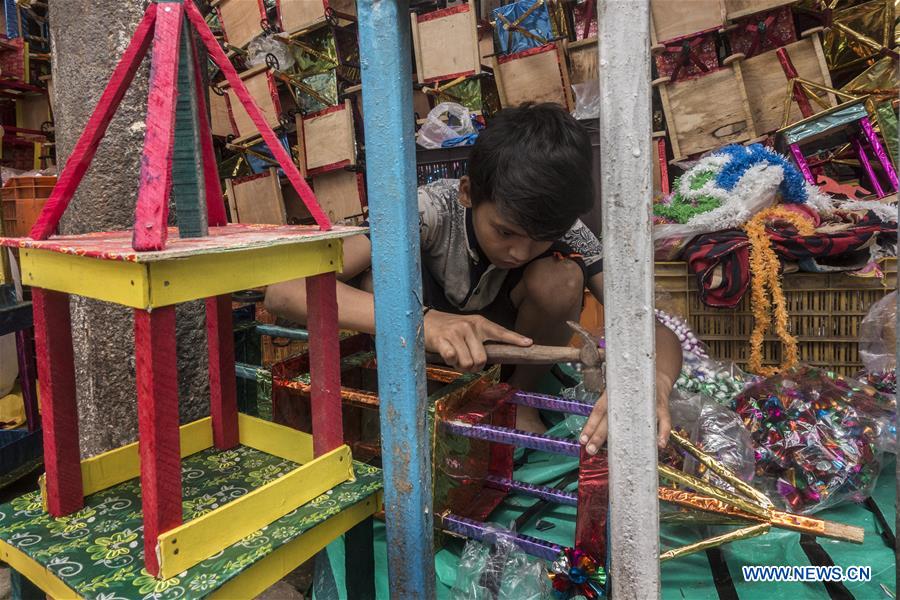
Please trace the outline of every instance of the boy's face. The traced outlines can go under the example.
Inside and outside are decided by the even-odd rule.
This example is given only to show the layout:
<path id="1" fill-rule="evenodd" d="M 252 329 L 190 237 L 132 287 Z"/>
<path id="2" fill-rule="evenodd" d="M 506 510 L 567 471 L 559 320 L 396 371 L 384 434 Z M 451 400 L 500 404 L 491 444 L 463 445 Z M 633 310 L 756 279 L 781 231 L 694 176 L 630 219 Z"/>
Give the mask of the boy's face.
<path id="1" fill-rule="evenodd" d="M 464 176 L 460 182 L 459 201 L 465 206 L 472 209 L 474 231 L 479 245 L 491 263 L 499 269 L 513 269 L 523 266 L 549 249 L 553 242 L 532 240 L 522 228 L 506 218 L 496 208 L 494 202 L 483 202 L 472 208 L 468 179 Z"/>

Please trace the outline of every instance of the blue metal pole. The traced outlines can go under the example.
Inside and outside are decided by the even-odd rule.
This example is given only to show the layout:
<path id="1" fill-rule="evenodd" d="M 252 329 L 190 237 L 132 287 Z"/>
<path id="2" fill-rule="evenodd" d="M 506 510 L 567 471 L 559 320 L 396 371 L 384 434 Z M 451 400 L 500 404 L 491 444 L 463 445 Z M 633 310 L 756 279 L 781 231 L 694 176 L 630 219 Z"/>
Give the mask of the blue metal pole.
<path id="1" fill-rule="evenodd" d="M 433 552 L 433 525 L 429 441 L 426 431 L 426 397 L 422 319 L 420 253 L 414 148 L 411 53 L 408 0 L 359 0 L 358 9 L 367 176 L 372 245 L 379 389 L 390 589 L 392 598 L 416 600 L 436 597 Z"/>

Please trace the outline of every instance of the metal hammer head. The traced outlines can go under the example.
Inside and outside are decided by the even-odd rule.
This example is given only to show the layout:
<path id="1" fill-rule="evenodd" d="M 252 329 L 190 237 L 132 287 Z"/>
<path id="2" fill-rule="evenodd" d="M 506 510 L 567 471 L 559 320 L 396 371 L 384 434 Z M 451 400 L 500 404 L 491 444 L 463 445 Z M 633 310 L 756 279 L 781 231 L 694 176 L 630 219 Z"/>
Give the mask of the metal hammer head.
<path id="1" fill-rule="evenodd" d="M 572 321 L 567 321 L 569 326 L 582 340 L 582 344 L 580 352 L 580 360 L 584 368 L 597 367 L 601 365 L 604 358 L 604 353 L 598 348 L 597 339 L 579 324 Z"/>

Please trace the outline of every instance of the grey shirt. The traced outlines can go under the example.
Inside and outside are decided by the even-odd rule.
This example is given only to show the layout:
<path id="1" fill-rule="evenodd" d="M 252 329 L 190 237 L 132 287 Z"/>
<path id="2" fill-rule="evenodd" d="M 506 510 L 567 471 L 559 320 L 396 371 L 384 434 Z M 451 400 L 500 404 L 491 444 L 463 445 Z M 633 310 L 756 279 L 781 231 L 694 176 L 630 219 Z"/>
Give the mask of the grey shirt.
<path id="1" fill-rule="evenodd" d="M 443 289 L 447 300 L 461 311 L 477 311 L 489 305 L 497 296 L 509 272 L 491 265 L 478 246 L 471 223 L 471 212 L 458 202 L 459 181 L 454 179 L 442 179 L 418 188 L 418 201 L 420 224 L 421 252 L 423 265 Z M 559 254 L 575 259 L 583 268 L 586 280 L 591 276 L 602 271 L 602 247 L 596 236 L 579 220 L 560 240 L 554 242 L 547 254 Z"/>

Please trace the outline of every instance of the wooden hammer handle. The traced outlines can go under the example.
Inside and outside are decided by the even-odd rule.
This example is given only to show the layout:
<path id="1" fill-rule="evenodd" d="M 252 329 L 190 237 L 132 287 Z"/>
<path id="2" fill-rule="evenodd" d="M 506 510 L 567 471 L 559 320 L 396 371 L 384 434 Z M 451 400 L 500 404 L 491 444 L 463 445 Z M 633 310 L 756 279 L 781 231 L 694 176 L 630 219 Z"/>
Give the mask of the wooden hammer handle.
<path id="1" fill-rule="evenodd" d="M 580 350 L 576 348 L 556 346 L 548 346 L 534 345 L 527 347 L 522 347 L 503 344 L 486 344 L 485 349 L 487 356 L 487 364 L 522 364 L 541 365 L 580 361 Z M 426 359 L 430 362 L 442 362 L 440 355 L 427 352 Z"/>

